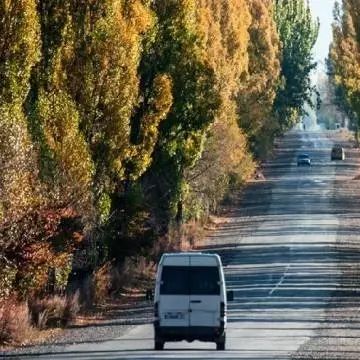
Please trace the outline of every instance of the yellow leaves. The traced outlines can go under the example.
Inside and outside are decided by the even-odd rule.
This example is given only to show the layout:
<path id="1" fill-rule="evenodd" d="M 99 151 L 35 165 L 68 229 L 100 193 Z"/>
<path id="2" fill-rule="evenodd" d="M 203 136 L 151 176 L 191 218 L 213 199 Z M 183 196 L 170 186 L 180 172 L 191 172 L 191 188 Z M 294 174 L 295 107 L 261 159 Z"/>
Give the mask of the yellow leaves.
<path id="1" fill-rule="evenodd" d="M 0 137 L 0 199 L 2 211 L 2 219 L 13 216 L 17 216 L 33 203 L 33 178 L 36 174 L 36 169 L 33 168 L 31 143 L 28 136 L 26 119 L 23 110 L 23 104 L 30 88 L 29 82 L 31 70 L 39 58 L 39 26 L 36 8 L 36 1 L 28 0 L 19 1 L 15 0 L 0 0 Z"/>
<path id="2" fill-rule="evenodd" d="M 145 5 L 141 1 L 137 0 L 133 0 L 128 2 L 128 9 L 126 9 L 128 19 L 129 19 L 136 30 L 137 33 L 143 33 L 149 30 L 154 24 L 154 19 L 153 15 Z"/>
<path id="3" fill-rule="evenodd" d="M 172 89 L 172 79 L 167 75 L 161 74 L 154 78 L 152 95 L 150 99 L 145 113 L 141 119 L 139 139 L 143 140 L 137 145 L 130 145 L 131 151 L 128 158 L 133 164 L 133 170 L 130 176 L 132 180 L 135 180 L 142 175 L 151 164 L 153 152 L 158 139 L 160 122 L 165 119 L 169 112 L 173 102 Z"/>
<path id="4" fill-rule="evenodd" d="M 19 216 L 30 206 L 34 204 L 36 196 L 35 191 L 35 180 L 37 173 L 36 165 L 33 156 L 33 151 L 30 141 L 28 137 L 26 120 L 22 111 L 22 105 L 18 103 L 10 104 L 0 104 L 0 195 L 0 200 L 2 212 L 2 217 L 4 220 L 14 218 Z"/>
<path id="5" fill-rule="evenodd" d="M 247 50 L 249 38 L 248 29 L 250 22 L 250 15 L 245 0 L 199 0 L 198 11 L 199 29 L 202 35 L 204 44 L 204 55 L 207 59 L 208 63 L 214 68 L 220 87 L 226 96 L 230 96 L 237 87 L 242 73 L 247 72 L 248 62 L 248 57 Z"/>
<path id="6" fill-rule="evenodd" d="M 352 106 L 353 110 L 359 115 L 360 110 L 358 107 L 358 99 L 360 92 L 360 35 L 360 30 L 358 25 L 360 14 L 360 7 L 358 3 L 351 0 L 344 0 L 343 5 L 343 10 L 342 23 L 336 23 L 333 27 L 333 43 L 330 49 L 330 57 L 332 61 L 334 73 L 333 76 L 336 84 L 344 89 L 348 103 Z"/>
<path id="7" fill-rule="evenodd" d="M 71 201 L 75 199 L 80 200 L 84 197 L 81 194 L 87 193 L 92 182 L 93 166 L 88 147 L 83 136 L 79 130 L 79 116 L 76 108 L 70 97 L 62 91 L 45 92 L 41 89 L 37 105 L 36 114 L 43 128 L 46 142 L 49 148 L 54 154 L 57 165 L 55 183 L 59 182 L 61 184 L 63 200 L 67 198 Z"/>
<path id="8" fill-rule="evenodd" d="M 100 145 L 107 150 L 101 157 L 107 164 L 112 175 L 119 180 L 123 180 L 126 175 L 125 166 L 139 151 L 132 146 L 130 136 L 131 119 L 136 111 L 140 100 L 139 67 L 142 54 L 144 38 L 155 24 L 154 15 L 146 5 L 140 0 L 121 1 L 107 0 L 102 4 L 103 10 L 98 17 L 93 20 L 93 31 L 88 34 L 90 40 L 85 44 L 88 48 L 88 55 L 85 61 L 89 64 L 84 75 L 93 91 L 86 93 L 86 102 L 85 114 L 92 113 L 93 117 L 84 119 L 92 136 L 93 146 Z M 151 112 L 155 111 L 158 118 L 158 111 L 162 112 L 160 119 L 167 114 L 167 103 L 162 103 L 164 95 L 157 97 L 158 103 L 151 105 L 162 109 L 150 110 L 148 115 L 142 120 L 149 125 L 146 131 L 156 134 L 157 121 Z M 143 153 L 144 166 L 150 163 Z M 136 171 L 134 178 L 138 176 Z M 144 169 L 139 172 L 143 173 Z"/>
<path id="9" fill-rule="evenodd" d="M 237 124 L 237 117 L 235 108 L 233 108 L 231 117 L 229 111 L 220 116 L 211 130 L 204 147 L 204 151 L 200 159 L 195 166 L 186 172 L 186 180 L 190 183 L 191 189 L 186 200 L 191 212 L 198 212 L 197 208 L 201 208 L 203 213 L 216 210 L 217 205 L 229 190 L 230 175 L 238 184 L 248 180 L 255 168 L 255 164 L 248 150 L 246 137 Z"/>
<path id="10" fill-rule="evenodd" d="M 280 44 L 273 16 L 273 2 L 269 0 L 199 0 L 197 13 L 199 26 L 204 46 L 203 56 L 214 70 L 217 82 L 216 87 L 219 92 L 221 100 L 221 105 L 217 113 L 216 120 L 205 143 L 204 152 L 196 165 L 187 172 L 187 178 L 193 191 L 189 196 L 195 198 L 199 197 L 205 208 L 211 207 L 218 202 L 227 190 L 230 175 L 239 182 L 248 180 L 256 166 L 248 145 L 248 137 L 256 135 L 259 142 L 263 142 L 262 134 L 269 130 L 272 118 L 270 116 L 279 80 L 280 68 Z M 192 146 L 200 146 L 194 139 L 188 139 L 187 149 L 191 152 Z M 193 198 L 188 201 L 193 204 Z"/>
<path id="11" fill-rule="evenodd" d="M 173 100 L 172 89 L 172 82 L 171 78 L 167 75 L 159 75 L 155 78 L 153 88 L 154 86 L 154 96 L 152 102 L 155 110 L 159 115 L 160 120 L 164 119 L 170 109 Z"/>
<path id="12" fill-rule="evenodd" d="M 38 17 L 36 8 L 37 4 L 35 0 L 0 0 L 0 95 L 0 99 L 8 101 L 23 100 L 27 94 L 29 87 L 29 80 L 31 69 L 39 59 L 40 52 L 39 27 Z"/>
<path id="13" fill-rule="evenodd" d="M 199 213 L 199 208 L 205 209 L 214 209 L 228 189 L 229 177 L 231 173 L 237 174 L 241 177 L 242 167 L 246 162 L 249 155 L 246 138 L 242 133 L 237 123 L 237 108 L 236 99 L 241 89 L 241 83 L 248 73 L 249 63 L 248 49 L 249 43 L 249 28 L 251 21 L 248 5 L 245 0 L 199 0 L 197 14 L 199 23 L 198 27 L 202 37 L 203 47 L 203 56 L 214 71 L 216 79 L 215 86 L 219 94 L 221 101 L 214 124 L 208 131 L 207 137 L 200 133 L 195 133 L 187 138 L 183 145 L 186 150 L 191 168 L 186 173 L 186 179 L 189 183 L 191 189 L 187 196 L 186 202 L 192 212 Z M 195 154 L 194 148 L 205 150 Z"/>
<path id="14" fill-rule="evenodd" d="M 272 2 L 261 0 L 248 0 L 249 7 L 252 19 L 249 29 L 250 40 L 248 48 L 250 62 L 248 75 L 244 80 L 241 91 L 238 98 L 238 102 L 240 110 L 240 124 L 250 137 L 259 136 L 264 129 L 264 124 L 269 117 L 272 110 L 280 74 L 280 44 L 272 14 Z"/>
<path id="15" fill-rule="evenodd" d="M 218 1 L 210 0 L 201 0 L 199 3 L 198 15 L 199 21 L 199 28 L 203 36 L 203 41 L 205 45 L 205 55 L 209 63 L 214 69 L 217 81 L 217 86 L 223 104 L 219 110 L 219 116 L 223 119 L 234 116 L 235 99 L 240 90 L 240 85 L 241 81 L 248 72 L 249 60 L 248 56 L 249 36 L 248 31 L 251 19 L 248 6 L 245 0 L 222 0 Z"/>
<path id="16" fill-rule="evenodd" d="M 184 163 L 186 167 L 190 167 L 193 166 L 200 157 L 203 151 L 204 143 L 205 139 L 205 135 L 203 131 L 194 131 L 186 137 L 181 145 L 182 150 L 184 154 Z"/>

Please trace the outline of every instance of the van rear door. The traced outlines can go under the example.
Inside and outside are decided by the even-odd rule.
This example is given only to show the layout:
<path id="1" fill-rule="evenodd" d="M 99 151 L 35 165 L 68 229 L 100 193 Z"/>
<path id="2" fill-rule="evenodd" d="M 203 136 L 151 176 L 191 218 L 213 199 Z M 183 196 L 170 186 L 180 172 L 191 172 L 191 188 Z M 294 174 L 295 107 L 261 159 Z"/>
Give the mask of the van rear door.
<path id="1" fill-rule="evenodd" d="M 164 265 L 162 269 L 161 277 L 159 302 L 160 302 L 159 310 L 160 324 L 161 327 L 188 327 L 190 322 L 189 315 L 189 266 L 184 264 L 178 265 Z"/>
<path id="2" fill-rule="evenodd" d="M 191 257 L 190 271 L 190 326 L 203 327 L 219 327 L 220 325 L 221 286 L 219 268 L 214 258 L 202 259 Z"/>

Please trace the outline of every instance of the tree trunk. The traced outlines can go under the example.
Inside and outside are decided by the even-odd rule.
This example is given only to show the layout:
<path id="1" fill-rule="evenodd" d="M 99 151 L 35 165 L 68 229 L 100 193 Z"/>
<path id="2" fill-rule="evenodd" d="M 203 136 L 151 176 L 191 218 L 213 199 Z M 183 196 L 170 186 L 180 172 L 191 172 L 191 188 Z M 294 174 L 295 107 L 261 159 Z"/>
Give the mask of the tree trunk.
<path id="1" fill-rule="evenodd" d="M 181 225 L 183 222 L 183 203 L 182 199 L 180 199 L 177 204 L 177 211 L 175 219 L 177 224 L 177 225 Z"/>

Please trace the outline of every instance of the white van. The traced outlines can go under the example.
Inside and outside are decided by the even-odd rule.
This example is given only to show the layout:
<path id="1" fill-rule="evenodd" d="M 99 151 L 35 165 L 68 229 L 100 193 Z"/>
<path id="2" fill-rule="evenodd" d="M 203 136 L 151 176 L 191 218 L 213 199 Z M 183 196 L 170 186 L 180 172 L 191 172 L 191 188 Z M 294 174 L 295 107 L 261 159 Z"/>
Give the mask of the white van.
<path id="1" fill-rule="evenodd" d="M 193 253 L 178 253 L 174 254 L 164 254 L 159 262 L 156 279 L 154 302 L 154 313 L 155 350 L 163 350 L 165 341 L 180 341 L 184 340 L 191 342 L 195 340 L 215 342 L 217 350 L 225 350 L 225 343 L 227 296 L 229 301 L 233 299 L 233 292 L 226 293 L 224 274 L 220 257 L 215 254 Z"/>

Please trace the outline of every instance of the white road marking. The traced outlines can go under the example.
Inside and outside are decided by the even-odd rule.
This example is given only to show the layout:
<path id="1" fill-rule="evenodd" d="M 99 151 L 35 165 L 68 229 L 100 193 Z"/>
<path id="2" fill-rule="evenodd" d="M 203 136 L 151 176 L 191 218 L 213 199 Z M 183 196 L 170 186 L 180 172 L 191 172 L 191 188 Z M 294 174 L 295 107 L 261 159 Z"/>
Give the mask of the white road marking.
<path id="1" fill-rule="evenodd" d="M 271 296 L 282 284 L 285 279 L 290 268 L 290 264 L 288 264 L 284 273 L 280 280 L 274 288 L 270 291 L 268 296 Z"/>

